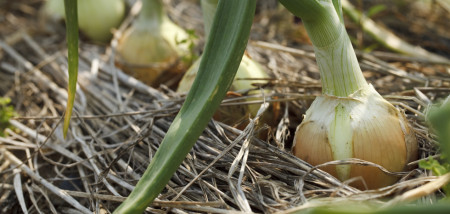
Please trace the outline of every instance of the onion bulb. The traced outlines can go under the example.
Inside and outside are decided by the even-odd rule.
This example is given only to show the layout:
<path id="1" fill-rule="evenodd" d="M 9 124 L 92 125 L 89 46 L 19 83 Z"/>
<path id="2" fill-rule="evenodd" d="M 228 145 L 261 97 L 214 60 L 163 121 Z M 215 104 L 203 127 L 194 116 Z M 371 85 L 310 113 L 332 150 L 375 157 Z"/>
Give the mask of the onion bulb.
<path id="1" fill-rule="evenodd" d="M 79 29 L 90 39 L 96 42 L 107 43 L 112 37 L 111 29 L 118 27 L 123 19 L 125 14 L 125 4 L 123 0 L 78 0 L 78 19 Z M 48 0 L 45 4 L 43 10 L 47 17 L 51 17 L 53 19 L 61 19 L 65 17 L 64 0 Z"/>
<path id="2" fill-rule="evenodd" d="M 250 58 L 245 53 L 238 69 L 234 80 L 229 90 L 237 92 L 244 92 L 255 87 L 256 84 L 265 84 L 269 76 L 264 70 L 261 65 Z M 259 104 L 250 104 L 246 105 L 240 104 L 238 105 L 234 105 L 222 106 L 219 108 L 214 116 L 215 119 L 229 125 L 237 125 L 237 127 L 241 128 L 246 125 L 247 119 L 255 116 L 259 108 Z M 198 71 L 201 59 L 201 57 L 194 62 L 194 63 L 183 76 L 178 86 L 177 92 L 181 93 L 186 92 L 189 90 L 194 81 Z M 263 117 L 264 122 L 274 122 L 273 117 L 268 117 L 266 113 Z M 258 90 L 248 92 L 251 95 L 257 95 L 262 92 Z M 249 98 L 245 100 L 247 101 L 257 100 L 259 98 Z M 237 93 L 228 95 L 228 97 L 239 95 Z M 273 107 L 268 110 L 273 112 L 273 111 Z M 270 121 L 264 119 L 272 118 Z M 255 80 L 248 80 L 253 79 Z"/>
<path id="3" fill-rule="evenodd" d="M 124 33 L 118 44 L 116 62 L 125 72 L 133 76 L 147 84 L 155 86 L 160 83 L 161 74 L 165 72 L 178 73 L 184 70 L 185 64 L 184 65 L 180 57 L 187 55 L 188 51 L 187 45 L 178 43 L 189 38 L 188 34 L 182 29 L 173 23 L 169 18 L 164 11 L 162 2 L 159 0 L 142 0 L 142 8 L 137 19 L 133 23 Z"/>

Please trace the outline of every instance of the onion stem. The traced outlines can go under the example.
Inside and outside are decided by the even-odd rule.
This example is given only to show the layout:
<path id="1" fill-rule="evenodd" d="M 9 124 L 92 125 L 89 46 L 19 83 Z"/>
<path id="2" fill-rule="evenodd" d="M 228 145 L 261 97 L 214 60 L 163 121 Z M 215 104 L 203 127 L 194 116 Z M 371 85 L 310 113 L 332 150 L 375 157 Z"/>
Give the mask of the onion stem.
<path id="1" fill-rule="evenodd" d="M 359 66 L 356 55 L 344 26 L 341 16 L 341 12 L 339 8 L 340 3 L 334 4 L 330 1 L 311 1 L 317 4 L 308 3 L 303 6 L 310 8 L 291 11 L 296 15 L 301 17 L 307 31 L 314 46 L 316 56 L 316 60 L 321 74 L 322 81 L 322 94 L 341 97 L 347 97 L 359 90 L 367 87 L 368 85 Z M 299 4 L 287 8 L 302 8 L 302 3 L 307 1 L 295 1 Z M 280 0 L 284 4 L 286 0 Z M 310 11 L 314 11 L 314 14 Z"/>
<path id="2" fill-rule="evenodd" d="M 133 25 L 137 27 L 141 27 L 148 28 L 154 30 L 160 31 L 161 29 L 160 28 L 164 18 L 166 18 L 166 15 L 164 11 L 163 4 L 160 0 L 142 0 L 142 7 L 138 17 L 136 21 Z"/>

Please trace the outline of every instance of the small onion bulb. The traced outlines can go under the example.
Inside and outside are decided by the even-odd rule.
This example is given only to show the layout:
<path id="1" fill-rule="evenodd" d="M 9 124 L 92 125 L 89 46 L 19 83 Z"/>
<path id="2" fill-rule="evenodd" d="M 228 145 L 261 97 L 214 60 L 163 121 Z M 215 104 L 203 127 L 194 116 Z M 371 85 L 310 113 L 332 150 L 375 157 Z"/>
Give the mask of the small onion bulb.
<path id="1" fill-rule="evenodd" d="M 266 73 L 260 64 L 253 60 L 248 56 L 245 53 L 238 69 L 234 80 L 229 90 L 232 91 L 240 92 L 255 88 L 254 84 L 265 84 L 270 76 Z M 237 105 L 221 106 L 217 111 L 214 116 L 215 119 L 229 125 L 237 125 L 238 128 L 244 128 L 248 118 L 256 116 L 256 114 L 261 104 L 254 104 L 242 105 Z M 198 72 L 201 60 L 200 56 L 184 75 L 179 84 L 176 92 L 183 93 L 189 91 L 193 83 Z M 276 103 L 269 108 L 269 112 L 263 115 L 262 120 L 270 125 L 274 125 L 275 119 L 277 117 L 278 103 Z M 249 93 L 251 95 L 256 95 L 262 93 L 258 89 Z M 257 100 L 259 98 L 249 98 L 247 101 Z M 248 80 L 253 79 L 255 80 Z"/>
<path id="2" fill-rule="evenodd" d="M 95 42 L 106 43 L 112 38 L 112 34 L 111 30 L 119 26 L 123 19 L 125 14 L 125 2 L 122 0 L 78 0 L 78 21 L 79 29 L 91 40 Z M 45 16 L 53 20 L 59 20 L 65 18 L 64 0 L 47 0 L 43 7 L 43 12 Z"/>
<path id="3" fill-rule="evenodd" d="M 116 59 L 118 65 L 123 68 L 124 71 L 129 74 L 140 80 L 148 85 L 153 85 L 161 74 L 169 69 L 174 65 L 175 65 L 178 59 L 178 54 L 168 41 L 158 33 L 153 32 L 149 30 L 138 28 L 132 26 L 125 31 L 123 36 L 119 41 L 117 49 L 118 55 Z"/>
<path id="4" fill-rule="evenodd" d="M 189 54 L 188 44 L 179 42 L 188 40 L 189 36 L 184 30 L 171 21 L 164 10 L 162 0 L 143 0 L 140 14 L 130 27 L 125 32 L 118 42 L 117 50 L 116 63 L 120 67 L 127 73 L 149 85 L 156 86 L 168 79 L 172 78 L 186 69 L 187 63 L 183 62 L 182 58 Z"/>

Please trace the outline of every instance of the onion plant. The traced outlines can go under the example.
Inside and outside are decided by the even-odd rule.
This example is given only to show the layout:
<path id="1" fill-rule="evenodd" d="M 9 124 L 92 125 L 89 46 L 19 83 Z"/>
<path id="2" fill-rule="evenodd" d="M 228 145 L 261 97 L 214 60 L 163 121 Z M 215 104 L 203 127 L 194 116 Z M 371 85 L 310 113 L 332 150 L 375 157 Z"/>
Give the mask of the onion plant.
<path id="1" fill-rule="evenodd" d="M 327 161 L 345 159 L 354 157 L 377 163 L 391 171 L 402 171 L 406 163 L 416 157 L 417 151 L 416 141 L 402 113 L 380 96 L 371 85 L 366 82 L 359 67 L 355 54 L 344 27 L 341 9 L 340 0 L 279 0 L 283 5 L 296 15 L 301 17 L 314 46 L 318 63 L 322 78 L 323 95 L 318 97 L 307 112 L 304 120 L 297 130 L 294 153 L 314 165 L 320 164 Z M 141 213 L 161 192 L 194 144 L 224 97 L 233 80 L 241 61 L 249 35 L 256 4 L 256 0 L 220 0 L 212 23 L 211 29 L 199 67 L 198 73 L 180 111 L 174 120 L 160 146 L 147 169 L 131 194 L 117 209 L 114 213 Z M 338 166 L 325 169 L 342 180 L 357 176 L 361 176 L 369 182 L 369 187 L 377 187 L 390 184 L 396 180 L 374 169 L 357 166 Z M 70 81 L 69 89 L 74 86 L 76 82 Z M 75 90 L 68 90 L 72 97 Z M 74 102 L 68 102 L 69 110 Z M 69 59 L 70 66 L 76 65 Z M 75 5 L 72 0 L 64 0 Z M 66 8 L 71 6 L 66 3 Z"/>
<path id="2" fill-rule="evenodd" d="M 298 1 L 280 0 L 290 11 L 301 18 L 314 46 L 315 53 L 321 76 L 322 88 L 322 95 L 316 98 L 307 112 L 302 122 L 298 127 L 295 136 L 293 153 L 313 165 L 318 165 L 329 161 L 356 158 L 375 163 L 392 172 L 399 172 L 405 170 L 406 164 L 417 158 L 417 142 L 413 132 L 410 128 L 404 115 L 375 91 L 372 85 L 368 84 L 364 78 L 344 25 L 340 1 L 323 0 L 313 1 Z M 337 165 L 322 168 L 343 181 L 355 177 L 362 177 L 370 189 L 382 187 L 394 183 L 398 178 L 387 174 L 377 168 L 357 165 Z M 364 183 L 355 183 L 354 187 L 365 188 Z"/>
<path id="3" fill-rule="evenodd" d="M 165 11 L 161 0 L 142 0 L 142 8 L 137 18 L 125 32 L 118 42 L 117 51 L 118 55 L 116 59 L 118 65 L 126 72 L 132 75 L 138 79 L 149 85 L 156 85 L 161 74 L 165 72 L 164 76 L 171 75 L 167 72 L 176 73 L 186 69 L 181 58 L 189 53 L 187 42 L 180 42 L 188 40 L 189 36 L 184 30 L 170 20 Z"/>

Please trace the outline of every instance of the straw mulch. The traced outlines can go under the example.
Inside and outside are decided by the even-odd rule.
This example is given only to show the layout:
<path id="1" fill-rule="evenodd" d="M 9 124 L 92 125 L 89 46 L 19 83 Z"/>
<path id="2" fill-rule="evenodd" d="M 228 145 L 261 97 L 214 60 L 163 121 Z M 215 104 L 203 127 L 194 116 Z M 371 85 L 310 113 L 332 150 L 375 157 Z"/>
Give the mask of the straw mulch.
<path id="1" fill-rule="evenodd" d="M 92 44 L 83 39 L 80 45 L 80 68 L 76 103 L 68 137 L 63 139 L 61 119 L 66 104 L 67 62 L 63 26 L 58 24 L 50 29 L 38 22 L 40 1 L 23 0 L 0 3 L 0 95 L 11 98 L 18 115 L 10 120 L 11 128 L 6 130 L 6 137 L 0 137 L 0 213 L 21 213 L 24 209 L 31 213 L 111 213 L 131 191 L 151 160 L 184 99 L 184 95 L 175 93 L 170 87 L 151 88 L 125 74 L 114 66 L 112 47 Z M 402 178 L 398 183 L 381 189 L 361 191 L 347 185 L 350 181 L 342 182 L 290 154 L 295 129 L 314 97 L 320 94 L 320 79 L 312 48 L 307 43 L 300 23 L 270 1 L 260 1 L 248 49 L 250 56 L 263 65 L 273 78 L 263 87 L 269 91 L 257 103 L 265 111 L 266 104 L 280 103 L 275 127 L 266 125 L 254 117 L 243 130 L 212 120 L 157 200 L 147 208 L 148 213 L 227 213 L 233 211 L 264 213 L 281 212 L 291 209 L 303 209 L 325 203 L 341 203 L 345 201 L 355 201 L 369 207 L 389 206 L 415 200 L 419 204 L 435 203 L 443 195 L 433 183 L 441 180 L 417 166 L 418 162 L 410 163 L 411 171 L 395 174 Z M 427 106 L 446 97 L 450 92 L 450 78 L 448 66 L 432 64 L 426 61 L 381 50 L 370 53 L 357 52 L 365 76 L 385 98 L 405 113 L 412 126 L 418 140 L 421 159 L 439 155 L 438 145 L 425 120 Z M 196 30 L 198 37 L 198 51 L 203 44 L 201 14 L 197 1 L 166 1 L 171 17 L 184 28 Z M 225 100 L 223 105 L 245 105 L 244 95 Z M 373 164 L 357 160 L 329 164 Z M 350 35 L 361 33 L 356 25 L 349 24 Z M 441 8 L 432 15 L 445 17 L 448 21 L 448 14 Z M 441 50 L 450 50 L 448 35 L 444 35 L 448 44 Z M 423 16 L 417 20 L 428 21 Z M 267 110 L 261 114 L 274 113 Z"/>

